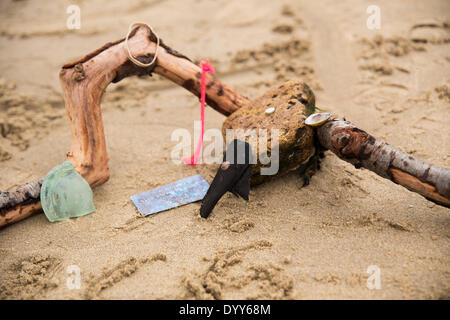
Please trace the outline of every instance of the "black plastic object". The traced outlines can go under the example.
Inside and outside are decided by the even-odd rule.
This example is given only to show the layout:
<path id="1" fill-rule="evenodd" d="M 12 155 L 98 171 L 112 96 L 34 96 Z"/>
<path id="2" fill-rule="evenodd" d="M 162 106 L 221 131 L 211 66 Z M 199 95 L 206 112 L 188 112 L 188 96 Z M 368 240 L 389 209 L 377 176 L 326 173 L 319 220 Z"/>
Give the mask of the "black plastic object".
<path id="1" fill-rule="evenodd" d="M 202 201 L 202 205 L 200 209 L 200 213 L 201 217 L 206 218 L 208 217 L 221 197 L 228 191 L 232 192 L 235 196 L 241 196 L 244 200 L 249 200 L 250 184 L 250 178 L 253 168 L 253 156 L 251 146 L 246 142 L 236 139 L 228 145 L 226 153 L 224 155 L 223 162 L 219 168 L 205 196 Z"/>

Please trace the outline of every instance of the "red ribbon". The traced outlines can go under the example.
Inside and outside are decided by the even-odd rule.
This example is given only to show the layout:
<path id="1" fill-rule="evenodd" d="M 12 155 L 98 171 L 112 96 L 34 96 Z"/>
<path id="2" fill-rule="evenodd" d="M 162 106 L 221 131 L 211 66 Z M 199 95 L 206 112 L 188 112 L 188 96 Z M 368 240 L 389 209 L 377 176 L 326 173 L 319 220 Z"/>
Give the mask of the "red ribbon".
<path id="1" fill-rule="evenodd" d="M 183 158 L 182 161 L 187 164 L 193 165 L 197 165 L 200 154 L 202 148 L 204 132 L 204 114 L 205 110 L 206 90 L 206 72 L 210 72 L 213 76 L 216 73 L 209 61 L 207 58 L 206 62 L 202 61 L 200 65 L 202 69 L 201 86 L 201 132 L 197 146 L 194 153 L 188 158 Z"/>

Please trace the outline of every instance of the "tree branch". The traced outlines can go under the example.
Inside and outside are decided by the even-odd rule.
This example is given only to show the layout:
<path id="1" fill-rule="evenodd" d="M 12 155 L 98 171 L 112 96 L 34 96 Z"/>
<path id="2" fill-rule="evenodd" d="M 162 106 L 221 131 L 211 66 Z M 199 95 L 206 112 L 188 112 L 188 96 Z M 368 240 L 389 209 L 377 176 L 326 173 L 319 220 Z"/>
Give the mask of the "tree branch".
<path id="1" fill-rule="evenodd" d="M 145 68 L 138 67 L 129 61 L 124 43 L 124 38 L 116 41 L 108 43 L 77 61 L 64 65 L 60 73 L 60 80 L 63 92 L 66 108 L 70 122 L 72 137 L 72 145 L 70 150 L 67 154 L 67 159 L 73 163 L 75 168 L 87 181 L 93 187 L 103 184 L 109 179 L 108 157 L 107 153 L 100 105 L 103 93 L 108 85 L 112 82 L 117 82 L 128 76 L 157 73 L 165 77 L 199 97 L 201 90 L 201 68 L 193 63 L 185 56 L 167 46 L 161 40 L 157 56 L 156 63 L 153 67 Z M 249 103 L 249 99 L 232 90 L 209 74 L 206 75 L 206 103 L 222 114 L 228 115 Z M 31 203 L 27 197 L 19 197 L 20 201 L 10 198 L 11 202 L 7 201 L 0 204 L 0 227 L 13 223 L 27 217 L 40 210 L 39 196 Z M 132 55 L 145 64 L 152 60 L 156 50 L 156 36 L 147 28 L 138 26 L 131 32 L 128 42 Z M 19 193 L 27 187 L 24 186 L 11 193 L 2 193 L 2 196 Z M 35 190 L 41 189 L 36 186 Z"/>
<path id="2" fill-rule="evenodd" d="M 4 226 L 21 220 L 41 210 L 40 197 L 40 192 L 43 179 L 39 179 L 22 186 L 11 192 L 0 192 L 0 226 Z"/>
<path id="3" fill-rule="evenodd" d="M 400 151 L 382 140 L 378 140 L 369 134 L 346 121 L 338 119 L 333 119 L 317 129 L 320 144 L 334 153 L 341 159 L 353 164 L 358 168 L 363 167 L 370 170 L 383 177 L 403 186 L 409 190 L 420 194 L 429 200 L 443 206 L 450 207 L 450 170 L 420 161 L 405 153 Z"/>

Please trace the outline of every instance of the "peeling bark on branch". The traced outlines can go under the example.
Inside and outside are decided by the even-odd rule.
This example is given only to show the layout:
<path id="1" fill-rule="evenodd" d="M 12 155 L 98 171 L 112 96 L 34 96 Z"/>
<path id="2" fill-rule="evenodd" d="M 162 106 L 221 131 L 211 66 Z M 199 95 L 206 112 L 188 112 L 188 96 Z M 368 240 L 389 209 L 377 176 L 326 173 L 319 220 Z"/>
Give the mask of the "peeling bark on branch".
<path id="1" fill-rule="evenodd" d="M 335 119 L 318 128 L 318 135 L 320 144 L 335 153 L 340 158 L 355 165 L 356 169 L 363 167 L 372 171 L 383 177 L 403 186 L 412 191 L 420 194 L 429 200 L 443 206 L 450 207 L 450 170 L 420 161 L 405 153 L 400 151 L 382 140 L 378 140 L 369 134 L 346 121 Z"/>
<path id="2" fill-rule="evenodd" d="M 40 197 L 40 192 L 43 179 L 39 179 L 22 186 L 11 192 L 0 192 L 0 227 L 6 225 L 19 221 L 31 215 L 32 214 L 41 210 Z"/>

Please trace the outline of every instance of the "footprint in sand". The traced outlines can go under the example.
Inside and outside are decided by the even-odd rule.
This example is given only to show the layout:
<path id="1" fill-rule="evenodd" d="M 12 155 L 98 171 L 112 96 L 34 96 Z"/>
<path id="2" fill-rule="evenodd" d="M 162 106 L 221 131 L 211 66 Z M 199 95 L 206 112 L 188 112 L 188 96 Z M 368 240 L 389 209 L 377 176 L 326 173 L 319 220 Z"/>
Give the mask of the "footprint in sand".
<path id="1" fill-rule="evenodd" d="M 253 262 L 253 259 L 246 259 L 246 255 L 253 251 L 266 250 L 273 246 L 269 241 L 261 240 L 248 245 L 235 248 L 231 248 L 218 253 L 210 260 L 204 258 L 208 263 L 206 270 L 202 272 L 194 272 L 185 278 L 182 282 L 186 292 L 184 298 L 207 299 L 292 299 L 294 292 L 294 284 L 293 279 L 282 267 L 269 263 L 258 264 Z"/>
<path id="2" fill-rule="evenodd" d="M 58 285 L 58 281 L 55 277 L 55 275 L 60 268 L 62 262 L 57 258 L 43 254 L 37 254 L 21 259 L 11 265 L 9 269 L 0 271 L 0 299 L 23 299 L 44 298 L 47 292 L 57 287 Z"/>
<path id="3" fill-rule="evenodd" d="M 86 288 L 82 295 L 82 299 L 99 299 L 102 292 L 107 289 L 112 287 L 119 282 L 133 275 L 137 270 L 145 265 L 158 261 L 167 261 L 167 258 L 164 254 L 158 253 L 149 258 L 136 259 L 135 257 L 131 257 L 120 262 L 112 268 L 104 268 L 102 272 L 98 275 L 90 274 L 86 282 Z"/>
<path id="4" fill-rule="evenodd" d="M 450 42 L 450 22 L 442 22 L 435 20 L 429 20 L 417 23 L 412 26 L 410 30 L 410 38 L 412 42 L 419 43 L 444 44 Z"/>
<path id="5" fill-rule="evenodd" d="M 230 219 L 226 219 L 224 222 L 225 228 L 229 231 L 236 233 L 242 233 L 249 230 L 253 228 L 255 224 L 251 220 L 247 219 L 241 219 L 238 217 L 234 217 Z"/>

